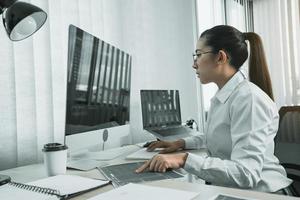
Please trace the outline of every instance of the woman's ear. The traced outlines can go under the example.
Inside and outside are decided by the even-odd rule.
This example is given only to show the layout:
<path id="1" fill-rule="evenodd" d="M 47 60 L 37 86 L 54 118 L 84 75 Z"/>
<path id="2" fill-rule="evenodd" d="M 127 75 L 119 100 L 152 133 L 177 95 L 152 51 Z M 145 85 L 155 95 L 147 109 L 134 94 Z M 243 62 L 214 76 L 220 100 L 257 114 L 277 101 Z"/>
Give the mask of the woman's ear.
<path id="1" fill-rule="evenodd" d="M 223 50 L 219 50 L 217 59 L 217 63 L 220 64 L 226 64 L 224 63 L 228 62 L 229 59 L 225 51 Z"/>

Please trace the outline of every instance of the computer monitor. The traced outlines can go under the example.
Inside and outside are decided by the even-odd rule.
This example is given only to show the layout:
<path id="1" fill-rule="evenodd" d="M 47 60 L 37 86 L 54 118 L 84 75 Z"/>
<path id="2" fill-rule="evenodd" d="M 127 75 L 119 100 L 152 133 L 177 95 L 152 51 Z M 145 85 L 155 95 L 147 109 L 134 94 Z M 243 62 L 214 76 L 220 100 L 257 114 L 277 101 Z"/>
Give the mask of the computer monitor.
<path id="1" fill-rule="evenodd" d="M 65 142 L 72 152 L 83 149 L 99 149 L 102 145 L 102 134 L 103 130 L 108 130 L 108 135 L 115 134 L 107 139 L 116 145 L 122 136 L 129 134 L 129 123 L 130 117 L 129 113 L 130 99 L 131 67 L 131 56 L 127 53 L 112 45 L 73 25 L 69 25 L 68 56 L 67 90 L 66 105 Z"/>
<path id="2" fill-rule="evenodd" d="M 179 95 L 179 90 L 140 90 L 142 111 L 143 127 L 145 129 L 170 126 L 175 125 L 182 125 L 181 116 L 180 102 Z"/>
<path id="3" fill-rule="evenodd" d="M 142 113 L 143 125 L 143 129 L 144 129 L 152 134 L 156 137 L 161 140 L 168 140 L 172 141 L 186 137 L 190 136 L 193 132 L 192 130 L 184 125 L 182 126 L 180 105 L 179 90 L 140 90 L 141 99 Z"/>

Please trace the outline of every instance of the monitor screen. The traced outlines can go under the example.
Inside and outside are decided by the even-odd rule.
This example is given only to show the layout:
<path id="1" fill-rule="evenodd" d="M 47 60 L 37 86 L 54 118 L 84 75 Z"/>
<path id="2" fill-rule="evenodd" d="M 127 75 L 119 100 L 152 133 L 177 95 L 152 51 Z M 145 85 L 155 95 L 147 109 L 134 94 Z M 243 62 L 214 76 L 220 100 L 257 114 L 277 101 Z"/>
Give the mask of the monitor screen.
<path id="1" fill-rule="evenodd" d="M 143 125 L 144 129 L 155 127 L 153 128 L 161 127 L 165 127 L 171 125 L 181 125 L 182 123 L 181 119 L 181 115 L 179 95 L 179 90 L 140 90 L 141 100 L 142 113 Z"/>
<path id="2" fill-rule="evenodd" d="M 69 25 L 68 57 L 67 95 L 66 102 L 66 118 L 65 135 L 70 135 L 89 131 L 117 126 L 124 125 L 129 123 L 129 113 L 131 70 L 131 56 L 127 53 L 88 33 L 73 25 Z"/>

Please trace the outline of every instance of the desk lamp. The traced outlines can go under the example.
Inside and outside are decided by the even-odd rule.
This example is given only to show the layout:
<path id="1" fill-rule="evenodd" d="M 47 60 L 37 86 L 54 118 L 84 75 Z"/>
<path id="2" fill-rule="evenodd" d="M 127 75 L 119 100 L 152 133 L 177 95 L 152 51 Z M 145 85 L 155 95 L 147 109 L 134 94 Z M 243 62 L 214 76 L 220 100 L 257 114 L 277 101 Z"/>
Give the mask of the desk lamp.
<path id="1" fill-rule="evenodd" d="M 41 27 L 45 22 L 47 18 L 47 14 L 41 9 L 35 6 L 28 3 L 22 2 L 17 2 L 17 0 L 0 0 L 0 16 L 2 13 L 3 23 L 9 38 L 13 41 L 19 41 L 24 39 L 30 36 L 34 33 L 41 28 Z M 5 175 L 0 175 L 0 185 L 4 184 L 10 181 L 10 177 Z"/>
<path id="2" fill-rule="evenodd" d="M 47 14 L 40 8 L 25 2 L 17 2 L 17 0 L 0 0 L 0 14 L 2 14 L 3 22 L 4 26 L 9 37 L 13 41 L 17 41 L 22 40 L 30 36 L 38 30 L 46 22 Z"/>

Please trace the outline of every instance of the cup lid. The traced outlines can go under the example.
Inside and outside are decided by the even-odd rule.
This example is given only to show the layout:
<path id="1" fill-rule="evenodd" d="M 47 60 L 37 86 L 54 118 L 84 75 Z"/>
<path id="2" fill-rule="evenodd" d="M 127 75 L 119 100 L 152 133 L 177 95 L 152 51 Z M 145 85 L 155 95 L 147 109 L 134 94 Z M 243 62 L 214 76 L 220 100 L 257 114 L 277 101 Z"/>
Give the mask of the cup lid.
<path id="1" fill-rule="evenodd" d="M 65 145 L 58 143 L 47 143 L 49 144 L 45 144 L 43 150 L 41 151 L 45 152 L 54 151 L 66 150 L 68 147 Z"/>
<path id="2" fill-rule="evenodd" d="M 0 173 L 0 186 L 10 182 L 11 180 L 11 178 L 10 177 L 6 175 L 1 175 Z"/>

